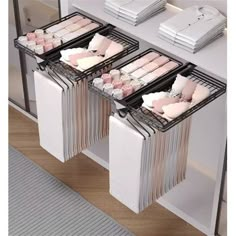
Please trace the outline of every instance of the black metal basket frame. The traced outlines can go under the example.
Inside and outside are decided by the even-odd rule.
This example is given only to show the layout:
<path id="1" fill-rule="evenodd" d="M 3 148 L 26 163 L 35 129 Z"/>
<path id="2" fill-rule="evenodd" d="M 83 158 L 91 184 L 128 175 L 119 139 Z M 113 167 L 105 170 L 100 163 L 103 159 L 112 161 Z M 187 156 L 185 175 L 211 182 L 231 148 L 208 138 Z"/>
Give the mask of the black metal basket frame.
<path id="1" fill-rule="evenodd" d="M 47 56 L 47 64 L 57 72 L 73 80 L 78 81 L 82 79 L 87 79 L 92 78 L 93 74 L 97 74 L 100 71 L 112 66 L 114 62 L 126 56 L 139 49 L 139 42 L 136 40 L 122 33 L 115 29 L 114 25 L 107 25 L 102 29 L 96 32 L 113 40 L 120 43 L 124 46 L 124 50 L 94 66 L 82 72 L 76 69 L 61 61 L 60 60 L 61 56 L 60 51 L 54 53 Z M 70 48 L 74 48 L 81 47 L 87 48 L 87 47 L 94 36 L 96 34 L 94 33 L 78 41 L 63 48 L 65 50 Z"/>
<path id="2" fill-rule="evenodd" d="M 96 23 L 100 26 L 88 32 L 69 41 L 61 44 L 61 45 L 49 51 L 42 54 L 38 54 L 26 47 L 18 42 L 18 38 L 14 39 L 14 44 L 16 48 L 27 54 L 32 57 L 38 56 L 36 57 L 38 57 L 44 61 L 48 58 L 46 57 L 51 54 L 57 52 L 55 51 L 61 50 L 71 44 L 88 36 L 89 35 L 94 33 L 98 31 L 104 27 L 104 25 L 100 22 L 78 11 L 77 11 L 59 19 L 44 26 L 43 26 L 39 28 L 45 30 L 48 28 L 62 22 L 71 18 L 78 15 L 89 19 L 94 23 Z M 21 36 L 25 36 L 28 34 L 25 34 Z M 30 31 L 33 32 L 35 31 Z"/>
<path id="3" fill-rule="evenodd" d="M 135 116 L 141 121 L 153 127 L 154 127 L 160 131 L 165 132 L 185 119 L 190 116 L 226 92 L 226 84 L 202 72 L 195 68 L 196 66 L 190 63 L 178 74 L 186 76 L 199 84 L 206 86 L 210 90 L 211 94 L 205 99 L 191 108 L 186 111 L 176 118 L 170 121 L 169 121 L 162 117 L 150 111 L 145 108 L 141 107 L 142 103 L 142 95 L 147 94 L 154 92 L 166 91 L 170 91 L 171 87 L 175 80 L 176 75 L 170 76 L 167 80 L 160 83 L 156 83 L 156 86 L 149 87 L 143 92 L 136 96 L 136 98 L 128 102 L 127 108 L 129 112 L 130 112 Z"/>
<path id="4" fill-rule="evenodd" d="M 164 80 L 170 76 L 177 73 L 182 70 L 185 65 L 186 64 L 177 59 L 158 50 L 153 48 L 150 48 L 130 59 L 115 67 L 114 69 L 118 69 L 119 70 L 125 66 L 141 58 L 151 52 L 155 52 L 161 55 L 161 56 L 165 56 L 169 58 L 170 60 L 175 62 L 179 64 L 179 66 L 173 70 L 161 76 L 157 79 L 153 81 L 147 85 L 144 86 L 135 92 L 128 96 L 120 100 L 116 99 L 112 96 L 94 86 L 93 85 L 91 80 L 89 83 L 89 88 L 93 91 L 99 94 L 105 98 L 106 99 L 111 101 L 115 101 L 125 106 L 127 106 L 128 102 L 134 98 L 135 98 L 137 94 L 142 93 L 146 88 L 147 87 L 152 86 L 152 85 L 157 83 L 157 81 L 160 82 L 163 80 Z"/>

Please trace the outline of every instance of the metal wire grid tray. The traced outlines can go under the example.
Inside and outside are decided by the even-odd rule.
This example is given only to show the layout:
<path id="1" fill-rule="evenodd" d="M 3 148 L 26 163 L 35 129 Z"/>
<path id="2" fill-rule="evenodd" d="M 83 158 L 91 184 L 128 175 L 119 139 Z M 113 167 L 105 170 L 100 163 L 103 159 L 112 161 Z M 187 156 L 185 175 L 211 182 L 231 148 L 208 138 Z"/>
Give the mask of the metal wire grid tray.
<path id="1" fill-rule="evenodd" d="M 91 78 L 99 73 L 104 71 L 112 66 L 112 64 L 118 60 L 139 49 L 139 42 L 136 40 L 122 33 L 115 29 L 115 27 L 111 25 L 108 25 L 105 27 L 96 33 L 98 33 L 118 43 L 123 45 L 124 49 L 120 52 L 109 58 L 82 72 L 72 67 L 65 63 L 60 60 L 61 56 L 60 51 L 55 52 L 57 53 L 52 54 L 47 57 L 48 65 L 55 71 L 60 74 L 62 74 L 68 78 L 77 81 L 82 79 L 86 79 Z M 81 48 L 87 48 L 95 33 L 89 35 L 89 36 L 66 47 L 64 49 L 83 47 Z"/>
<path id="2" fill-rule="evenodd" d="M 80 12 L 75 12 L 71 14 L 70 14 L 51 23 L 41 27 L 39 28 L 45 30 L 50 27 L 69 19 L 75 16 L 81 16 L 89 19 L 93 22 L 91 23 L 96 23 L 100 26 L 84 34 L 65 43 L 63 43 L 59 46 L 49 51 L 42 54 L 38 54 L 26 47 L 18 42 L 18 38 L 14 39 L 14 44 L 16 48 L 32 57 L 37 57 L 44 61 L 48 55 L 62 49 L 63 48 L 71 44 L 72 43 L 84 38 L 85 37 L 98 31 L 102 28 L 104 27 L 104 25 L 96 20 Z M 26 34 L 22 35 L 25 36 L 26 36 Z"/>
<path id="3" fill-rule="evenodd" d="M 181 61 L 174 58 L 170 56 L 155 49 L 151 48 L 149 49 L 148 49 L 134 57 L 128 60 L 114 68 L 119 70 L 123 67 L 129 64 L 146 55 L 151 52 L 155 52 L 161 55 L 161 56 L 165 56 L 169 58 L 171 62 L 172 61 L 173 61 L 179 64 L 179 66 L 173 70 L 161 76 L 157 79 L 150 83 L 149 85 L 155 84 L 158 80 L 159 82 L 172 75 L 173 74 L 177 73 L 179 70 L 180 72 L 185 64 L 186 63 L 181 62 Z M 127 101 L 131 100 L 132 98 L 136 97 L 136 94 L 141 92 L 146 89 L 144 88 L 147 86 L 145 86 L 141 88 L 137 91 L 126 97 L 121 100 L 116 99 L 112 96 L 100 89 L 93 85 L 92 80 L 89 83 L 89 89 L 93 91 L 104 97 L 106 99 L 111 101 L 115 101 L 125 106 L 127 105 Z"/>
<path id="4" fill-rule="evenodd" d="M 191 108 L 186 111 L 176 118 L 170 121 L 169 121 L 162 117 L 156 114 L 141 106 L 143 102 L 142 95 L 147 94 L 154 92 L 166 91 L 170 91 L 171 87 L 175 80 L 176 75 L 173 76 L 166 80 L 161 83 L 156 83 L 156 86 L 151 86 L 142 93 L 136 96 L 136 98 L 129 102 L 127 109 L 128 112 L 130 112 L 141 121 L 152 126 L 156 128 L 160 131 L 164 132 L 168 130 L 179 123 L 199 110 L 226 92 L 226 84 L 196 69 L 194 65 L 190 64 L 179 73 L 184 76 L 185 76 L 201 85 L 207 87 L 210 91 L 210 95 L 205 99 Z"/>

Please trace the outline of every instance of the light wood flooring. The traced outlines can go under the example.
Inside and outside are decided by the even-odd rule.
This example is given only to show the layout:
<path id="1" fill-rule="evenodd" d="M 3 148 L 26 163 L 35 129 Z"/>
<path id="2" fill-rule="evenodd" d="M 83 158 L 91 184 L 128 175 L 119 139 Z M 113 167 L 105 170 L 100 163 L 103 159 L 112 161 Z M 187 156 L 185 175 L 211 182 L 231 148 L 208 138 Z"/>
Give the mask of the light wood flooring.
<path id="1" fill-rule="evenodd" d="M 108 171 L 84 155 L 82 154 L 63 164 L 53 157 L 40 147 L 37 124 L 13 108 L 9 106 L 9 143 L 27 157 L 76 191 L 77 191 L 86 199 L 91 203 L 102 210 L 131 231 L 138 236 L 202 236 L 203 234 L 187 223 L 156 203 L 152 204 L 150 207 L 139 214 L 135 214 L 111 196 L 109 193 Z"/>

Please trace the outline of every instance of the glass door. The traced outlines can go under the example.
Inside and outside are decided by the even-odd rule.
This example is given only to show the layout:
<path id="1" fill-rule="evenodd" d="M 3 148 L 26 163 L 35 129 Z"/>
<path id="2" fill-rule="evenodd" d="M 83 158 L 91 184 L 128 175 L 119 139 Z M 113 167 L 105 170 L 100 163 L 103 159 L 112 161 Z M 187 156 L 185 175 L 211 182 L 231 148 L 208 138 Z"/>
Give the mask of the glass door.
<path id="1" fill-rule="evenodd" d="M 59 5 L 58 0 L 10 0 L 9 3 L 9 69 L 9 99 L 29 112 L 33 115 L 37 116 L 35 94 L 33 74 L 33 71 L 36 70 L 37 66 L 35 59 L 18 51 L 14 46 L 13 40 L 18 36 L 34 30 L 54 21 L 59 18 Z"/>

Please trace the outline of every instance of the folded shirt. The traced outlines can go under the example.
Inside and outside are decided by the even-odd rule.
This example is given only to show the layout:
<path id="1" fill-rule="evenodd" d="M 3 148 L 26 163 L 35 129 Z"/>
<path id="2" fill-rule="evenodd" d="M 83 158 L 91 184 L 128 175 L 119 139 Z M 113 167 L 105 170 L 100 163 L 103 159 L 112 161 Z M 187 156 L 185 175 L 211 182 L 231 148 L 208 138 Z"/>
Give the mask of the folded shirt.
<path id="1" fill-rule="evenodd" d="M 105 12 L 106 12 L 112 15 L 117 18 L 122 20 L 128 23 L 135 25 L 142 22 L 147 19 L 163 10 L 164 10 L 166 4 L 166 0 L 148 0 L 144 1 L 140 0 L 132 1 L 128 0 L 124 1 L 116 0 L 106 0 L 105 3 Z"/>
<path id="2" fill-rule="evenodd" d="M 161 23 L 159 29 L 159 37 L 173 44 L 191 52 L 195 52 L 199 50 L 203 47 L 219 37 L 222 36 L 226 25 L 226 19 L 217 9 L 210 6 L 204 5 L 206 6 L 193 6 L 182 11 L 176 15 L 166 21 Z"/>

